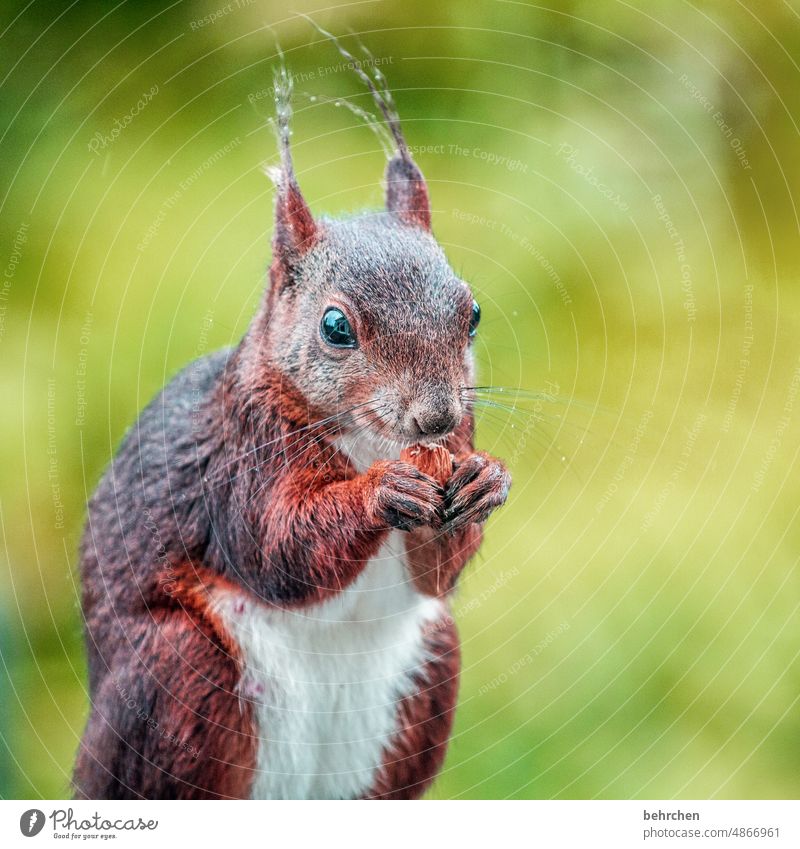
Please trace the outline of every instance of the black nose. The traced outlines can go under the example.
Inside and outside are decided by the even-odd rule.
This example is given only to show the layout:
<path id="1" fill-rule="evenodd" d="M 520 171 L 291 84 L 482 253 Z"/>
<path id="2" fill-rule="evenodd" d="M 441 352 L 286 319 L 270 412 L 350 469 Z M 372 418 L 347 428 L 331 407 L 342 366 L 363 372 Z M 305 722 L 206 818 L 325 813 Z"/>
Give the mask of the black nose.
<path id="1" fill-rule="evenodd" d="M 433 410 L 417 414 L 414 418 L 414 422 L 421 435 L 432 436 L 436 436 L 445 434 L 453 430 L 456 424 L 456 415 L 450 410 Z"/>

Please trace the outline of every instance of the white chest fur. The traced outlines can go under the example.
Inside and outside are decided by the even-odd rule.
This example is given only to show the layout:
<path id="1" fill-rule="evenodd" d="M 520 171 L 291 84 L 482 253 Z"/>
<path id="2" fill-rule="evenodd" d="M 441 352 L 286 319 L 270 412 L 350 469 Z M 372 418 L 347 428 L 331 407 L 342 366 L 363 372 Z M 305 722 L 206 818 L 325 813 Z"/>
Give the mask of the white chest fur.
<path id="1" fill-rule="evenodd" d="M 417 594 L 406 573 L 403 534 L 393 531 L 379 553 L 349 588 L 323 604 L 296 611 L 285 611 L 264 606 L 237 593 L 220 593 L 213 604 L 241 650 L 245 667 L 242 680 L 243 696 L 255 703 L 259 742 L 257 768 L 252 791 L 252 798 L 352 798 L 366 793 L 372 785 L 385 749 L 395 731 L 397 702 L 414 687 L 410 676 L 426 661 L 422 627 L 442 614 L 441 602 Z"/>

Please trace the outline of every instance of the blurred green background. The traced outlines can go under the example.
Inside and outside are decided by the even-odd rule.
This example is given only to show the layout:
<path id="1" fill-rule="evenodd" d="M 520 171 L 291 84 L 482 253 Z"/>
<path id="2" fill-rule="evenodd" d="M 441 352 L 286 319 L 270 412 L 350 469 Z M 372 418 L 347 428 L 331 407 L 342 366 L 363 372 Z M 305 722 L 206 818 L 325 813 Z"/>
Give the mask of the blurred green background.
<path id="1" fill-rule="evenodd" d="M 516 480 L 509 506 L 497 515 L 454 603 L 464 641 L 464 671 L 455 734 L 433 797 L 797 797 L 800 792 L 800 626 L 798 429 L 800 416 L 800 222 L 796 199 L 800 168 L 800 7 L 794 2 L 494 2 L 359 2 L 345 5 L 263 2 L 49 4 L 5 3 L 0 21 L 0 142 L 2 217 L 0 349 L 2 360 L 0 675 L 0 796 L 64 797 L 87 706 L 75 553 L 86 501 L 125 429 L 170 376 L 195 356 L 238 340 L 261 297 L 269 255 L 272 191 L 262 167 L 275 157 L 269 91 L 277 37 L 297 82 L 294 151 L 301 184 L 314 212 L 339 213 L 381 204 L 382 152 L 372 132 L 328 97 L 370 107 L 358 81 L 297 11 L 346 36 L 352 30 L 367 44 L 394 91 L 407 135 L 432 190 L 435 233 L 483 303 L 479 382 L 548 392 L 542 404 L 508 393 L 514 412 L 492 407 L 480 420 L 479 444 L 508 460 Z"/>

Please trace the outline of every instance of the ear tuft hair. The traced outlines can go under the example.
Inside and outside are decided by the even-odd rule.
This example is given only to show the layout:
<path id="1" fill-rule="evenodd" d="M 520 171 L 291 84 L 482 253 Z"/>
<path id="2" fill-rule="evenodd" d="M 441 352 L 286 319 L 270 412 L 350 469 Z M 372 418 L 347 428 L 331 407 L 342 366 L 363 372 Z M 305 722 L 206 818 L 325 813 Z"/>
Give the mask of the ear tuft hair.
<path id="1" fill-rule="evenodd" d="M 361 62 L 331 33 L 321 27 L 307 15 L 303 15 L 319 33 L 332 42 L 352 69 L 369 90 L 389 129 L 396 145 L 396 151 L 388 163 L 385 175 L 386 185 L 386 209 L 404 224 L 431 230 L 431 215 L 428 189 L 421 171 L 414 162 L 403 134 L 397 110 L 393 98 L 383 75 L 374 62 L 371 63 L 374 70 L 374 80 L 364 69 Z M 372 54 L 361 44 L 362 49 L 369 59 L 373 59 Z"/>
<path id="2" fill-rule="evenodd" d="M 419 227 L 427 230 L 431 230 L 431 215 L 428 189 L 422 173 L 411 158 L 404 158 L 398 153 L 388 163 L 385 176 L 386 188 L 386 206 L 388 211 L 396 216 L 406 225 Z"/>
<path id="3" fill-rule="evenodd" d="M 291 106 L 292 80 L 286 69 L 282 56 L 274 77 L 275 117 L 274 123 L 280 152 L 280 166 L 270 166 L 265 170 L 276 186 L 275 213 L 275 226 L 273 240 L 273 262 L 285 272 L 290 272 L 295 263 L 315 244 L 318 234 L 317 226 L 296 181 L 290 147 L 292 110 Z M 292 274 L 283 274 L 282 280 L 290 280 Z"/>

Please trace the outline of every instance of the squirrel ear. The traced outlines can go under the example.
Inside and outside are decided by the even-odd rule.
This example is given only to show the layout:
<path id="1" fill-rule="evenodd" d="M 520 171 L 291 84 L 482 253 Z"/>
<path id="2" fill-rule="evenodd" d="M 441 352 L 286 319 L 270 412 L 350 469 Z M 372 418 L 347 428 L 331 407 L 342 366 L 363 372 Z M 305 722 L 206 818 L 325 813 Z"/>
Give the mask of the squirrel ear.
<path id="1" fill-rule="evenodd" d="M 367 73 L 363 66 L 364 62 L 356 58 L 339 40 L 336 36 L 316 24 L 312 19 L 305 16 L 320 34 L 332 42 L 350 67 L 368 89 L 386 124 L 396 147 L 396 152 L 387 165 L 385 176 L 386 184 L 386 209 L 403 223 L 431 231 L 431 215 L 428 191 L 423 175 L 413 160 L 403 134 L 393 97 L 380 69 L 367 49 L 361 46 L 369 61 L 372 73 Z"/>
<path id="2" fill-rule="evenodd" d="M 276 181 L 277 189 L 275 205 L 275 223 L 273 241 L 273 253 L 276 259 L 290 265 L 305 254 L 317 241 L 317 226 L 297 184 L 291 172 L 282 171 Z"/>
<path id="3" fill-rule="evenodd" d="M 280 281 L 279 287 L 292 280 L 294 268 L 298 260 L 310 250 L 317 240 L 317 227 L 298 185 L 294 171 L 290 143 L 292 80 L 282 62 L 275 71 L 274 88 L 276 115 L 274 125 L 277 132 L 280 154 L 280 166 L 266 169 L 276 187 L 275 220 L 273 243 L 273 278 Z"/>
<path id="4" fill-rule="evenodd" d="M 387 166 L 385 178 L 386 182 L 386 207 L 389 212 L 395 215 L 406 225 L 419 227 L 431 231 L 431 214 L 428 190 L 423 175 L 409 155 L 398 152 L 392 157 Z"/>

